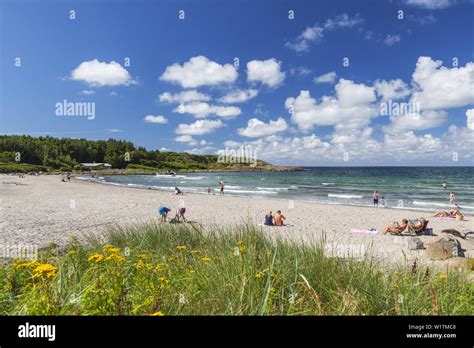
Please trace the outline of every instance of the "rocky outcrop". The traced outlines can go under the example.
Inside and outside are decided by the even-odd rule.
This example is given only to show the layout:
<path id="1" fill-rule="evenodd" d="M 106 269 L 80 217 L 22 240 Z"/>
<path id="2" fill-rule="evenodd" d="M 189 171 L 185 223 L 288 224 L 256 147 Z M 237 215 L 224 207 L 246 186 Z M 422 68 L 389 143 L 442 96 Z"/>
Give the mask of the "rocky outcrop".
<path id="1" fill-rule="evenodd" d="M 460 242 L 451 236 L 446 234 L 442 234 L 430 241 L 426 248 L 424 255 L 425 258 L 431 260 L 443 260 L 448 259 L 454 257 L 462 257 L 464 256 L 462 251 Z"/>

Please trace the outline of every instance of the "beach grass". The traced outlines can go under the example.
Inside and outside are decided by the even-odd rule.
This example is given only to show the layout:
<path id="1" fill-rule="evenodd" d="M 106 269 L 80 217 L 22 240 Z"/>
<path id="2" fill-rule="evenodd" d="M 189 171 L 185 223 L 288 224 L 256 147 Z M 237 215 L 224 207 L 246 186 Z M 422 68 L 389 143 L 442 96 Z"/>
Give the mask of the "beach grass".
<path id="1" fill-rule="evenodd" d="M 36 261 L 14 260 L 0 269 L 0 315 L 7 315 L 430 315 L 473 315 L 474 285 L 467 281 L 465 271 L 452 271 L 448 273 L 436 273 L 429 269 L 414 266 L 383 269 L 370 259 L 356 260 L 325 256 L 321 246 L 289 243 L 282 240 L 269 240 L 258 227 L 245 224 L 205 232 L 199 227 L 188 224 L 147 223 L 128 227 L 114 227 L 100 237 L 90 236 L 84 244 L 73 239 L 63 250 L 51 248 L 40 253 Z"/>

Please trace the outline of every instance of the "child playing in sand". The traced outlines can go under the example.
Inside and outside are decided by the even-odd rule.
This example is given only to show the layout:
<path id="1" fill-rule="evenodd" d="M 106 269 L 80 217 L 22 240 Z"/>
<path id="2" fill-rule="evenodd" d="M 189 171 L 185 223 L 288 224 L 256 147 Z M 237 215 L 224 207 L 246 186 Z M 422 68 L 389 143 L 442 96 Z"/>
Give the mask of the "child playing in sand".
<path id="1" fill-rule="evenodd" d="M 158 211 L 161 217 L 161 221 L 166 222 L 167 220 L 167 216 L 168 214 L 171 209 L 167 207 L 163 206 L 161 206 Z"/>
<path id="2" fill-rule="evenodd" d="M 186 217 L 185 219 L 186 208 L 182 207 L 180 208 L 179 208 L 174 218 L 175 222 L 180 222 L 180 221 L 182 218 L 184 222 L 187 222 Z"/>

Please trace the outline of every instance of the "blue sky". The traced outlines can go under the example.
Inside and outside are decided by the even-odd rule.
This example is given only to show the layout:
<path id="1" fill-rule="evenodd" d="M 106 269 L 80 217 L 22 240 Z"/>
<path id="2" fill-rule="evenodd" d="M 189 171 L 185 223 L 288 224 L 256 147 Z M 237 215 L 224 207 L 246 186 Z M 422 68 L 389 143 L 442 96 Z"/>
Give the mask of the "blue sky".
<path id="1" fill-rule="evenodd" d="M 439 165 L 473 165 L 474 125 L 473 2 L 468 0 L 318 1 L 201 1 L 25 1 L 3 1 L 1 8 L 1 86 L 0 133 L 42 135 L 94 139 L 121 138 L 150 149 L 209 153 L 245 145 L 254 150 L 259 158 L 280 164 L 331 165 L 426 164 Z M 95 103 L 95 117 L 58 117 L 55 106 L 64 100 L 73 103 Z M 390 101 L 420 107 L 414 112 L 381 114 L 381 105 Z M 185 19 L 178 19 L 180 9 L 185 10 Z M 343 66 L 344 57 L 349 58 L 349 66 Z M 288 19 L 290 9 L 294 11 L 294 19 Z M 234 58 L 239 58 L 239 67 L 234 66 Z M 71 10 L 75 11 L 75 19 L 70 18 Z"/>

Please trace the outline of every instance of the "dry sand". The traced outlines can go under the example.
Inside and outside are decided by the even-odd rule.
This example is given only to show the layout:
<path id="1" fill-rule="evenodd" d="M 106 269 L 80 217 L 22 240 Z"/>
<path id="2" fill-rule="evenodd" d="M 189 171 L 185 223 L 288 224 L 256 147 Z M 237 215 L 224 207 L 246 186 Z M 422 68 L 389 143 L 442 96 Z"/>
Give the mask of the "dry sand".
<path id="1" fill-rule="evenodd" d="M 408 240 L 413 236 L 397 236 L 350 233 L 351 228 L 376 228 L 380 231 L 388 224 L 406 218 L 428 217 L 428 213 L 407 210 L 308 203 L 303 202 L 198 194 L 187 194 L 183 196 L 174 196 L 167 192 L 99 184 L 74 179 L 68 183 L 61 182 L 60 177 L 55 175 L 20 178 L 14 176 L 0 175 L 0 246 L 10 246 L 20 244 L 42 247 L 52 242 L 63 246 L 73 234 L 79 237 L 85 233 L 101 233 L 110 225 L 159 220 L 156 209 L 163 204 L 172 208 L 172 215 L 182 203 L 187 209 L 186 217 L 208 228 L 216 225 L 225 226 L 249 221 L 255 224 L 261 223 L 266 211 L 280 209 L 287 218 L 286 222 L 294 226 L 285 228 L 269 227 L 261 228 L 271 236 L 287 238 L 294 241 L 312 242 L 319 241 L 324 232 L 328 255 L 359 257 L 367 253 L 378 261 L 394 263 L 404 262 L 406 256 L 407 260 L 421 259 L 423 250 L 410 251 L 407 247 Z M 429 217 L 429 226 L 433 228 L 436 236 L 442 229 L 453 228 L 462 232 L 474 231 L 474 216 L 468 216 L 469 221 L 463 222 L 441 220 Z M 461 240 L 466 256 L 474 257 L 474 240 Z M 426 243 L 431 237 L 421 235 L 420 240 Z"/>

